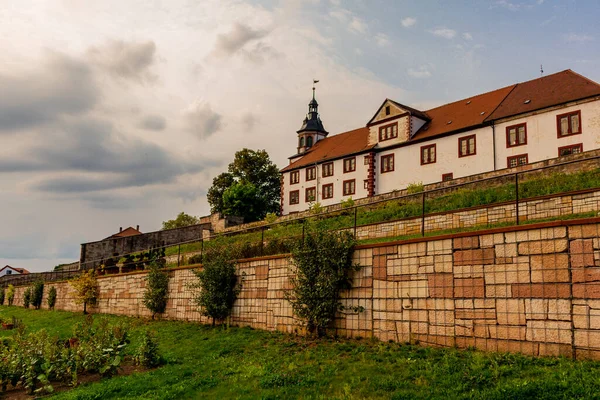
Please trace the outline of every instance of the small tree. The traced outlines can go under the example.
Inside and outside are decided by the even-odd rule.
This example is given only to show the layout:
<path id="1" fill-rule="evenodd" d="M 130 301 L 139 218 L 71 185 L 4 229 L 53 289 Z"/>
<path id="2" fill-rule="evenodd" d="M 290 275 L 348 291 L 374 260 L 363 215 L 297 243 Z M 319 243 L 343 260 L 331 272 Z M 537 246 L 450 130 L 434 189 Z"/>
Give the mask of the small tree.
<path id="1" fill-rule="evenodd" d="M 6 293 L 5 292 L 5 288 L 3 287 L 1 288 L 0 289 L 0 305 L 4 305 L 5 297 Z"/>
<path id="2" fill-rule="evenodd" d="M 74 289 L 75 300 L 76 304 L 84 304 L 83 314 L 87 314 L 87 305 L 95 305 L 99 294 L 98 283 L 94 270 L 88 270 L 90 271 L 84 272 L 69 283 Z"/>
<path id="3" fill-rule="evenodd" d="M 355 240 L 349 232 L 329 232 L 321 228 L 309 226 L 304 241 L 299 240 L 292 249 L 292 263 L 295 267 L 297 273 L 291 279 L 292 289 L 286 292 L 286 297 L 291 304 L 295 314 L 305 322 L 308 332 L 320 336 L 324 335 L 327 328 L 334 319 L 337 311 L 343 309 L 340 299 L 340 291 L 351 287 L 350 273 L 361 268 L 352 262 L 352 257 Z"/>
<path id="4" fill-rule="evenodd" d="M 11 306 L 13 305 L 15 293 L 15 289 L 13 285 L 9 283 L 7 293 L 8 305 Z"/>
<path id="5" fill-rule="evenodd" d="M 30 302 L 31 304 L 32 292 L 30 287 L 29 287 L 24 291 L 23 296 L 23 304 L 25 308 L 29 308 Z"/>
<path id="6" fill-rule="evenodd" d="M 162 230 L 177 228 L 194 225 L 199 223 L 199 219 L 196 217 L 187 214 L 181 211 L 174 220 L 163 221 L 162 226 Z"/>
<path id="7" fill-rule="evenodd" d="M 48 304 L 49 309 L 53 310 L 56 302 L 57 294 L 56 288 L 55 286 L 51 286 L 48 292 L 47 304 Z"/>
<path id="8" fill-rule="evenodd" d="M 34 307 L 36 309 L 40 309 L 42 303 L 43 295 L 44 283 L 41 279 L 37 279 L 32 286 L 31 291 L 31 303 Z"/>
<path id="9" fill-rule="evenodd" d="M 145 290 L 143 303 L 152 313 L 152 319 L 154 319 L 156 314 L 160 314 L 164 313 L 167 305 L 168 295 L 169 274 L 161 268 L 157 262 L 153 261 L 150 266 L 148 275 L 146 279 L 146 290 Z"/>
<path id="10" fill-rule="evenodd" d="M 236 263 L 232 260 L 233 256 L 230 250 L 225 248 L 212 248 L 204 255 L 204 261 L 202 270 L 193 270 L 198 279 L 198 283 L 191 285 L 194 288 L 199 288 L 200 292 L 195 299 L 196 304 L 201 308 L 202 315 L 211 317 L 214 326 L 216 320 L 222 321 L 229 317 L 234 303 L 241 289 L 241 283 L 238 283 L 236 272 Z"/>

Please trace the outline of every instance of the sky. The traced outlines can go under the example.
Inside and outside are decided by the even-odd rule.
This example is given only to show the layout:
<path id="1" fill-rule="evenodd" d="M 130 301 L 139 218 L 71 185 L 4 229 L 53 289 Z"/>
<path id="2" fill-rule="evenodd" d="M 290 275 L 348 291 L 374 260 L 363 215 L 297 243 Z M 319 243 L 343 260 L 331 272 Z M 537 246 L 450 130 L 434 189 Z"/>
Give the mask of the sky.
<path id="1" fill-rule="evenodd" d="M 364 126 L 386 97 L 422 110 L 540 76 L 541 63 L 545 75 L 570 68 L 600 83 L 600 2 L 572 0 L 391 1 L 377 0 L 163 0 L 38 0 L 0 0 L 0 264 L 37 271 L 51 270 L 56 264 L 78 260 L 80 243 L 99 240 L 117 232 L 120 227 L 139 225 L 143 233 L 160 229 L 162 221 L 173 218 L 181 211 L 198 216 L 210 214 L 206 194 L 214 177 L 224 170 L 240 148 L 265 149 L 280 168 L 296 150 L 296 134 L 306 113 L 313 79 L 318 79 L 317 96 L 324 125 L 331 135 Z"/>

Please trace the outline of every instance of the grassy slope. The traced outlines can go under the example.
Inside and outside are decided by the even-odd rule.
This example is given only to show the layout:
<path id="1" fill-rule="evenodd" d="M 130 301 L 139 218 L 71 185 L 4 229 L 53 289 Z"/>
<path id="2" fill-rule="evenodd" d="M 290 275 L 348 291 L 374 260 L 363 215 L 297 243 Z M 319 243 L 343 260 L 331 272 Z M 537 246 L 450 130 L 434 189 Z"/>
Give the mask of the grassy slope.
<path id="1" fill-rule="evenodd" d="M 600 363 L 574 361 L 550 358 L 536 359 L 519 355 L 493 354 L 451 349 L 437 349 L 372 341 L 338 341 L 330 339 L 316 343 L 302 338 L 242 328 L 221 329 L 181 322 L 148 322 L 137 319 L 129 319 L 136 330 L 145 325 L 157 331 L 162 351 L 169 361 L 167 365 L 154 371 L 106 380 L 59 394 L 55 398 L 72 399 L 146 398 L 151 399 L 219 398 L 264 399 L 290 398 L 323 399 L 385 398 L 402 399 L 511 399 L 534 398 L 561 399 L 598 397 L 600 393 Z M 15 316 L 22 319 L 30 331 L 44 328 L 64 338 L 68 337 L 73 324 L 84 316 L 65 312 L 34 311 L 15 307 L 0 307 L 0 317 Z M 8 332 L 0 331 L 0 336 L 7 336 Z"/>

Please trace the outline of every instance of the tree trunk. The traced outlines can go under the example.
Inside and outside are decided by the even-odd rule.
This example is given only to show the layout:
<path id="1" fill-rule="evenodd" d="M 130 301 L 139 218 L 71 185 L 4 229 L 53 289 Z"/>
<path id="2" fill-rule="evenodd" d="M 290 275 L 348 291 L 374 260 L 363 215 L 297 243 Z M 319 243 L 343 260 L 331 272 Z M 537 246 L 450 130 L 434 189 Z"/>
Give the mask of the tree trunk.
<path id="1" fill-rule="evenodd" d="M 83 314 L 86 315 L 87 313 L 87 302 L 84 302 L 84 307 Z"/>

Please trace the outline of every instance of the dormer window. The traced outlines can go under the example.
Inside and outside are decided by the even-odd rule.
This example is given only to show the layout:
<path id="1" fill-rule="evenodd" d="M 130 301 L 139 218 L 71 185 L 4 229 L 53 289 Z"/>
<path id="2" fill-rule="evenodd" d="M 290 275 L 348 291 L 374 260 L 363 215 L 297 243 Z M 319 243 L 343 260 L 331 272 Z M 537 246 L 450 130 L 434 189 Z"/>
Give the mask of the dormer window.
<path id="1" fill-rule="evenodd" d="M 386 116 L 390 115 L 391 111 L 390 107 L 389 105 L 385 107 L 385 114 Z"/>
<path id="2" fill-rule="evenodd" d="M 395 138 L 397 138 L 398 134 L 398 127 L 397 123 L 393 123 L 393 124 L 386 125 L 379 128 L 379 140 L 382 141 L 389 140 Z"/>

